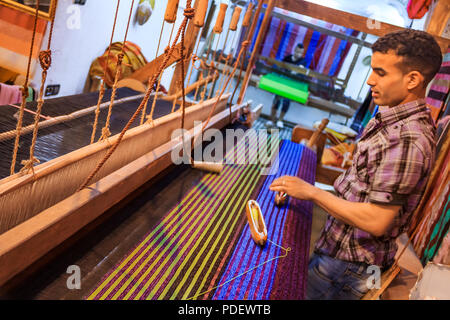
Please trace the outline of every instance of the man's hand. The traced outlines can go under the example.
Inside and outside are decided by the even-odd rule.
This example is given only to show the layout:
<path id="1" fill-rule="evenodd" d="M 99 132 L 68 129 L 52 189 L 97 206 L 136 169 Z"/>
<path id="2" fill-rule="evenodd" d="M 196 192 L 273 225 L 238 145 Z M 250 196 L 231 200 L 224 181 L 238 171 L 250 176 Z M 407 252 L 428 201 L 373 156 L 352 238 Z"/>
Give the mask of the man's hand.
<path id="1" fill-rule="evenodd" d="M 290 196 L 298 199 L 312 201 L 326 211 L 332 216 L 345 223 L 356 227 L 373 235 L 378 237 L 387 233 L 394 219 L 398 215 L 401 205 L 376 204 L 367 202 L 366 203 L 352 202 L 338 197 L 326 191 L 320 189 L 310 184 L 299 178 L 291 176 L 283 176 L 273 181 L 269 189 L 276 192 L 282 192 L 286 193 Z"/>
<path id="2" fill-rule="evenodd" d="M 269 189 L 276 192 L 283 192 L 292 197 L 302 200 L 312 200 L 312 196 L 315 187 L 301 179 L 297 177 L 291 176 L 283 176 L 274 180 L 270 186 Z"/>

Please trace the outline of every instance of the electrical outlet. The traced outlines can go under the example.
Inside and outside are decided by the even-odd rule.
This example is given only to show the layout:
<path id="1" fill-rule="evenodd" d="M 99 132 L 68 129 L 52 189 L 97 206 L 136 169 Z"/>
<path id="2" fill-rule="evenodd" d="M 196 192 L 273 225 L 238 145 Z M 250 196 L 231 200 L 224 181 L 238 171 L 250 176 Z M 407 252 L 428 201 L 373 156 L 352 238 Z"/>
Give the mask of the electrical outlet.
<path id="1" fill-rule="evenodd" d="M 48 85 L 46 88 L 45 92 L 45 96 L 51 96 L 56 95 L 58 94 L 60 89 L 60 85 L 58 84 L 56 85 Z"/>

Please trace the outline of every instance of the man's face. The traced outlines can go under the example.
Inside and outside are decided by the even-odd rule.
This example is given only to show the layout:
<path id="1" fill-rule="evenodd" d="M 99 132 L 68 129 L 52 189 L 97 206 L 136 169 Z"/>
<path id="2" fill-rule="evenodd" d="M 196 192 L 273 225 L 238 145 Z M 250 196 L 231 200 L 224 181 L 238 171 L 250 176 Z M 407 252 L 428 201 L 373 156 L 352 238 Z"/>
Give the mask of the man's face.
<path id="1" fill-rule="evenodd" d="M 304 52 L 304 48 L 296 47 L 294 50 L 294 58 L 297 59 L 301 58 L 302 57 Z"/>
<path id="2" fill-rule="evenodd" d="M 393 107 L 402 103 L 405 99 L 409 92 L 407 88 L 408 78 L 399 67 L 399 65 L 403 58 L 388 50 L 388 53 L 374 52 L 371 61 L 372 72 L 367 81 L 367 85 L 371 86 L 372 96 L 374 103 L 381 106 L 386 106 Z"/>

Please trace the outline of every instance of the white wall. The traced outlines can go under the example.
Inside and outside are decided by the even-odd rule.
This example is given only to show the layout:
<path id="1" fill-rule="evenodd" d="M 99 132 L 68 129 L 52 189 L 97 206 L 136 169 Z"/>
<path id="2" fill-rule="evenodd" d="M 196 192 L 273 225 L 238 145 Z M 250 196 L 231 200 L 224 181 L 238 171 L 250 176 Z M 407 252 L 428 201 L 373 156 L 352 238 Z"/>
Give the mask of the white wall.
<path id="1" fill-rule="evenodd" d="M 85 6 L 74 5 L 72 0 L 59 0 L 55 18 L 55 24 L 52 42 L 52 65 L 49 71 L 46 84 L 60 84 L 61 88 L 58 96 L 62 96 L 82 93 L 85 87 L 90 65 L 94 59 L 103 54 L 109 44 L 117 2 L 109 0 L 87 0 Z M 148 61 L 153 60 L 155 56 L 167 1 L 155 1 L 155 7 L 151 17 L 143 26 L 139 25 L 135 19 L 137 7 L 139 0 L 135 0 L 130 26 L 127 39 L 141 47 L 142 52 Z M 123 41 L 132 0 L 121 0 L 115 34 L 114 41 Z M 172 25 L 165 24 L 159 52 L 161 54 L 168 43 Z M 181 0 L 173 34 L 172 41 L 176 35 L 176 31 L 183 19 L 183 11 L 187 0 Z M 165 71 L 162 82 L 164 86 L 169 87 L 174 66 Z M 41 71 L 39 66 L 35 73 L 33 83 L 40 83 Z M 49 25 L 42 46 L 46 50 L 49 30 Z M 75 22 L 78 8 L 80 18 L 79 29 Z"/>
<path id="2" fill-rule="evenodd" d="M 366 82 L 368 75 L 371 71 L 370 65 L 368 66 L 364 65 L 362 61 L 367 56 L 372 56 L 372 50 L 367 47 L 362 47 L 360 54 L 357 60 L 353 71 L 350 77 L 346 88 L 344 92 L 345 95 L 350 97 L 355 100 L 362 102 L 365 98 L 370 88 Z M 357 49 L 357 45 L 353 44 L 348 54 L 338 75 L 338 78 L 345 79 L 350 66 Z M 364 40 L 371 43 L 375 42 L 377 37 L 372 35 L 367 35 L 367 38 Z M 360 34 L 358 38 L 361 38 L 361 34 Z"/>

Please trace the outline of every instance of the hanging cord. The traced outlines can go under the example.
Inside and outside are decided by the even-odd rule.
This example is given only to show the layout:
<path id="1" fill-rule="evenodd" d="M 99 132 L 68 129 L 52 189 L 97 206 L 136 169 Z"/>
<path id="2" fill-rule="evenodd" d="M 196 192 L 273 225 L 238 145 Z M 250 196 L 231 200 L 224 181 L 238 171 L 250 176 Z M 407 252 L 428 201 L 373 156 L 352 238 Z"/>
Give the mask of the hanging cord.
<path id="1" fill-rule="evenodd" d="M 230 61 L 232 58 L 232 53 L 231 55 L 232 50 L 230 50 L 230 52 L 226 57 L 222 57 L 222 54 L 221 56 L 224 60 L 225 61 L 225 65 L 223 69 L 222 74 L 225 76 L 221 78 L 219 84 L 219 88 L 221 87 L 222 83 L 222 79 L 227 77 L 229 74 L 228 65 Z M 236 33 L 235 31 L 231 43 L 234 44 L 237 31 Z"/>
<path id="2" fill-rule="evenodd" d="M 22 89 L 22 100 L 19 112 L 19 115 L 16 127 L 16 134 L 13 153 L 11 165 L 10 169 L 10 173 L 12 176 L 15 172 L 15 166 L 17 158 L 17 154 L 19 146 L 19 142 L 21 134 L 23 119 L 24 111 L 26 104 L 26 100 L 28 96 L 28 87 L 30 72 L 33 50 L 36 34 L 37 25 L 38 17 L 39 4 L 39 0 L 37 0 L 36 5 L 34 25 L 33 30 L 30 49 L 27 68 L 26 76 L 24 85 Z"/>
<path id="3" fill-rule="evenodd" d="M 144 107 L 145 103 L 147 103 L 151 93 L 158 78 L 166 66 L 170 57 L 171 57 L 176 44 L 181 33 L 184 33 L 188 21 L 193 15 L 193 8 L 191 8 L 191 4 L 192 0 L 187 0 L 186 5 L 185 14 L 185 18 L 182 23 L 179 29 L 172 45 L 169 50 L 165 53 L 165 57 L 158 70 L 153 76 L 154 77 L 149 78 L 147 90 L 143 100 L 130 119 L 118 136 L 118 137 L 108 150 L 104 157 L 97 165 L 94 169 L 86 179 L 77 191 L 79 191 L 88 186 L 90 182 L 114 152 L 122 140 L 126 132 L 130 127 Z"/>
<path id="4" fill-rule="evenodd" d="M 184 81 L 185 77 L 184 64 L 184 32 L 182 32 L 181 37 L 181 45 L 180 49 L 181 57 L 180 64 L 181 62 L 181 80 L 182 100 L 182 104 L 181 108 L 182 112 L 181 121 L 182 136 L 183 142 L 183 147 L 184 145 L 184 134 L 185 112 L 185 90 Z M 189 11 L 186 9 L 184 14 L 186 18 L 185 20 L 191 19 L 194 17 L 195 11 L 193 8 L 189 8 Z M 192 160 L 191 158 L 191 162 L 192 164 Z"/>
<path id="5" fill-rule="evenodd" d="M 41 117 L 41 113 L 44 102 L 43 98 L 44 92 L 44 88 L 47 76 L 47 72 L 51 65 L 51 43 L 53 34 L 55 15 L 57 4 L 57 0 L 56 0 L 51 15 L 52 17 L 50 30 L 48 39 L 47 50 L 39 52 L 39 60 L 42 70 L 41 85 L 37 102 L 37 109 L 35 114 L 32 141 L 30 148 L 29 159 L 27 160 L 22 160 L 21 164 L 25 166 L 19 172 L 29 173 L 31 171 L 34 175 L 34 164 L 41 162 L 34 157 L 35 145 L 36 143 L 40 117 Z"/>
<path id="6" fill-rule="evenodd" d="M 238 87 L 239 87 L 242 77 L 242 73 L 243 71 L 245 58 L 243 60 L 242 58 L 240 69 L 238 79 L 235 88 L 231 97 L 230 103 L 232 106 L 234 98 L 234 97 Z M 250 31 L 251 28 L 249 27 L 246 31 L 245 39 L 246 37 L 247 39 L 248 40 L 249 35 Z M 244 54 L 244 56 L 246 56 L 247 50 Z"/>
<path id="7" fill-rule="evenodd" d="M 97 129 L 99 113 L 100 113 L 100 106 L 104 96 L 105 89 L 104 85 L 106 77 L 107 67 L 109 63 L 110 53 L 114 35 L 115 31 L 118 14 L 119 7 L 120 3 L 120 0 L 118 0 L 115 15 L 110 42 L 109 46 L 107 50 L 107 56 L 105 65 L 104 69 L 104 73 L 101 80 L 99 94 L 96 111 L 95 112 L 95 116 L 91 138 L 90 143 L 92 144 L 94 142 Z"/>
<path id="8" fill-rule="evenodd" d="M 130 24 L 131 18 L 135 0 L 132 0 L 126 30 L 120 53 L 118 54 L 117 59 L 116 70 L 110 101 L 106 122 L 104 127 L 102 130 L 102 134 L 99 140 L 100 141 L 108 138 L 111 134 L 110 130 L 109 130 L 111 114 L 112 114 L 112 107 L 113 107 L 117 89 L 117 84 L 121 76 L 122 70 L 122 64 L 124 56 L 125 56 L 124 51 Z"/>
<path id="9" fill-rule="evenodd" d="M 210 64 L 207 63 L 211 50 L 213 44 L 215 40 L 216 33 L 213 32 L 211 35 L 211 41 L 208 47 L 208 49 L 205 60 L 204 61 L 202 57 L 201 59 L 204 63 L 204 64 L 208 69 L 207 77 L 211 76 L 210 75 L 212 64 L 212 59 Z M 200 95 L 201 101 L 203 101 L 205 90 L 206 92 L 206 87 L 208 83 L 207 81 L 204 85 L 205 87 L 205 88 Z M 203 72 L 202 75 L 203 77 Z"/>
<path id="10" fill-rule="evenodd" d="M 212 92 L 216 82 L 217 78 L 215 78 L 212 83 L 208 97 L 208 99 L 210 99 L 212 95 Z M 216 54 L 219 42 L 218 42 L 214 54 L 212 64 L 214 60 L 214 65 L 212 66 L 216 66 L 215 65 Z M 220 78 L 220 72 L 216 69 L 214 70 L 218 77 Z M 221 34 L 219 34 L 219 39 L 218 41 L 220 41 L 220 38 Z"/>
<path id="11" fill-rule="evenodd" d="M 195 295 L 187 299 L 188 300 L 192 300 L 198 297 L 206 294 L 216 289 L 221 287 L 234 280 L 270 262 L 274 260 L 281 259 L 285 258 L 292 249 L 289 247 L 285 248 L 275 243 L 269 239 L 267 241 L 274 245 L 275 246 L 285 251 L 284 252 L 284 253 L 278 256 L 269 259 L 239 274 L 214 287 L 209 289 L 208 290 Z"/>
<path id="12" fill-rule="evenodd" d="M 147 122 L 152 124 L 153 120 L 153 116 L 157 98 L 161 83 L 161 79 L 164 72 L 164 70 L 163 70 L 158 78 L 157 83 L 157 85 L 152 105 L 150 115 L 146 116 L 146 112 L 147 104 L 145 104 L 142 112 L 140 125 L 141 123 L 141 126 L 144 122 L 145 117 L 148 117 L 147 118 Z M 175 22 L 172 25 L 172 27 L 169 39 L 169 45 L 172 38 Z M 166 52 L 171 48 L 166 48 L 165 51 Z"/>
<path id="13" fill-rule="evenodd" d="M 196 48 L 195 53 L 193 53 L 191 57 L 192 65 L 189 74 L 187 83 L 189 86 L 191 77 L 194 67 L 195 69 L 195 63 L 198 59 L 198 55 L 197 57 L 200 41 L 201 43 L 201 34 L 199 31 L 199 35 L 197 44 Z"/>
<path id="14" fill-rule="evenodd" d="M 201 134 L 198 136 L 202 136 L 202 135 L 210 120 L 215 110 L 218 103 L 230 81 L 233 77 L 236 71 L 238 65 L 243 53 L 249 45 L 249 41 L 245 40 L 242 44 L 242 46 L 237 59 L 234 64 L 234 67 L 232 71 L 227 78 L 214 104 L 211 109 L 207 119 L 205 123 L 202 125 Z M 229 108 L 230 112 L 229 119 L 231 122 L 232 118 L 232 111 L 231 104 Z M 195 137 L 192 140 L 191 149 L 192 151 L 195 145 Z M 191 164 L 193 164 L 193 160 L 191 156 Z"/>
<path id="15" fill-rule="evenodd" d="M 220 41 L 221 33 L 219 33 L 219 37 L 209 65 L 208 73 L 207 77 L 211 76 L 211 72 L 213 69 L 214 73 L 216 72 L 215 67 L 215 63 L 214 63 L 216 56 L 216 54 L 218 47 Z M 202 102 L 204 101 L 206 96 L 207 86 L 209 82 L 209 79 L 204 86 L 204 88 L 202 94 L 201 93 Z M 212 85 L 211 88 L 212 90 Z M 215 37 L 214 38 L 215 40 Z"/>

